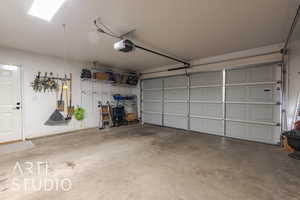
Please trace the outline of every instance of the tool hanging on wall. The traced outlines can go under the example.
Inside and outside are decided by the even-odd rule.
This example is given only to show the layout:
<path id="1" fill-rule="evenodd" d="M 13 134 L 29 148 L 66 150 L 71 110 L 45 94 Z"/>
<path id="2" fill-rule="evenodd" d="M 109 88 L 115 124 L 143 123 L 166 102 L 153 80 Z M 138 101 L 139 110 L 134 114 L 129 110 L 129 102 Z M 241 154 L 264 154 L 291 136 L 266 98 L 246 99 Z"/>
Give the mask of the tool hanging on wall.
<path id="1" fill-rule="evenodd" d="M 62 111 L 60 112 L 64 112 L 64 107 L 65 105 L 63 100 L 63 96 L 64 84 L 64 80 L 61 85 L 61 89 L 60 93 L 61 91 L 60 96 L 60 100 L 57 101 L 57 110 Z"/>
<path id="2" fill-rule="evenodd" d="M 69 90 L 69 85 L 71 85 L 72 81 L 72 77 L 70 73 L 70 78 L 67 78 L 66 74 L 64 79 L 58 79 L 61 80 L 61 84 L 60 91 L 57 92 L 60 94 L 60 98 L 61 99 L 57 100 L 57 106 L 55 110 L 51 115 L 49 119 L 46 121 L 45 125 L 52 126 L 59 125 L 63 125 L 65 124 L 72 119 L 73 112 L 70 112 L 73 110 L 74 112 L 74 107 L 72 106 L 72 102 L 71 98 L 72 98 L 71 86 Z M 62 113 L 63 112 L 65 112 L 66 111 L 65 117 Z M 70 102 L 69 100 L 70 98 Z"/>
<path id="3" fill-rule="evenodd" d="M 68 117 L 71 117 L 74 113 L 74 106 L 72 104 L 72 73 L 70 73 L 70 76 L 69 89 L 70 100 L 68 110 Z"/>

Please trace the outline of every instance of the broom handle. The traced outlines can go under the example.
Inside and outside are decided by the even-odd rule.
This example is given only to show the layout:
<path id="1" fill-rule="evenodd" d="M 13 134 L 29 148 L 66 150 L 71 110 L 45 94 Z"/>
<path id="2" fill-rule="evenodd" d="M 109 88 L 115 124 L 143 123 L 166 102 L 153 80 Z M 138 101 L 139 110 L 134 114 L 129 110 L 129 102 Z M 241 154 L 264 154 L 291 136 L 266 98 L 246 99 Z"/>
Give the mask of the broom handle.
<path id="1" fill-rule="evenodd" d="M 64 82 L 62 82 L 61 92 L 60 101 L 64 100 L 63 99 L 63 92 Z"/>
<path id="2" fill-rule="evenodd" d="M 72 73 L 70 73 L 70 105 L 69 105 L 71 109 L 72 105 Z"/>

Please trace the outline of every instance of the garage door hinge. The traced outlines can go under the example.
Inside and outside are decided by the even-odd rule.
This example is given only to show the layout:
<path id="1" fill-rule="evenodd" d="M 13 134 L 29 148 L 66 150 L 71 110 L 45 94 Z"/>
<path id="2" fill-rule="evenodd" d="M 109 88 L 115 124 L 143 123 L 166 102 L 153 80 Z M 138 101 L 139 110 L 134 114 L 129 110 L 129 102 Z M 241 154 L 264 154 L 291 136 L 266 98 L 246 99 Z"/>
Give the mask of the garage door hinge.
<path id="1" fill-rule="evenodd" d="M 277 123 L 276 126 L 281 126 L 281 123 Z"/>
<path id="2" fill-rule="evenodd" d="M 281 102 L 276 102 L 276 105 L 281 105 Z"/>
<path id="3" fill-rule="evenodd" d="M 277 80 L 277 84 L 281 84 L 282 82 L 280 79 L 278 82 Z"/>

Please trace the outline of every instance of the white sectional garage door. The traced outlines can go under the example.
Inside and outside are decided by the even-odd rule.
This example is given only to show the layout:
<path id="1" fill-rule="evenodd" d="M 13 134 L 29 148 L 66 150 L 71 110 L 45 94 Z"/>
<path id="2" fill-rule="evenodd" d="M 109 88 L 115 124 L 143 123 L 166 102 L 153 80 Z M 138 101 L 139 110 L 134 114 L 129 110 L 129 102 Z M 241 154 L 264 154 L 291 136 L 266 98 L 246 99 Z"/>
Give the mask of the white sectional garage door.
<path id="1" fill-rule="evenodd" d="M 183 129 L 188 129 L 188 108 L 189 110 L 188 103 L 188 77 L 186 76 L 174 76 L 176 77 L 172 77 L 166 78 L 164 80 L 164 106 L 163 108 L 164 112 L 163 125 L 169 127 L 173 127 Z"/>
<path id="2" fill-rule="evenodd" d="M 196 131 L 213 134 L 220 135 L 224 136 L 224 131 L 223 124 L 224 126 L 223 115 L 223 78 L 222 71 L 218 71 L 216 72 L 212 72 L 193 74 L 190 77 L 190 129 Z"/>
<path id="3" fill-rule="evenodd" d="M 274 65 L 267 66 L 255 67 L 245 69 L 229 70 L 226 74 L 226 136 L 268 143 L 275 143 L 279 141 L 281 130 L 280 124 L 281 92 L 281 67 Z"/>
<path id="4" fill-rule="evenodd" d="M 143 92 L 142 93 L 142 120 L 143 122 L 157 125 L 162 125 L 163 102 L 163 80 L 161 79 L 154 79 L 150 80 L 144 80 L 142 83 Z"/>
<path id="5" fill-rule="evenodd" d="M 142 80 L 142 112 L 143 122 L 153 124 L 189 130 L 223 136 L 261 142 L 274 144 L 279 142 L 281 130 L 280 122 L 281 104 L 281 67 L 276 64 L 245 68 L 207 72 L 192 74 L 188 76 L 177 76 L 160 79 Z"/>

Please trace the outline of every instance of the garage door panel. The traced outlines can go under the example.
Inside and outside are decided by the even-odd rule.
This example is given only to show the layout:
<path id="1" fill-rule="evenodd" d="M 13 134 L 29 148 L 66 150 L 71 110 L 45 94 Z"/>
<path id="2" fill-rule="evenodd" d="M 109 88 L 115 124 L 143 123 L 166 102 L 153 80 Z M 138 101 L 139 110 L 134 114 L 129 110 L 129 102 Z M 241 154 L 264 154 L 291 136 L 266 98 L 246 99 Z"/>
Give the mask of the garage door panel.
<path id="1" fill-rule="evenodd" d="M 258 67 L 254 67 L 249 69 L 248 82 L 269 82 L 276 81 L 275 78 L 276 78 L 275 73 L 275 69 L 273 65 L 272 66 Z"/>
<path id="2" fill-rule="evenodd" d="M 162 91 L 160 90 L 152 90 L 154 91 L 150 90 L 152 91 L 143 91 L 143 99 L 147 101 L 148 100 L 161 100 L 162 102 Z"/>
<path id="3" fill-rule="evenodd" d="M 180 116 L 164 115 L 164 126 L 177 128 L 181 129 L 185 129 L 189 128 L 187 126 L 188 122 L 187 117 Z"/>
<path id="4" fill-rule="evenodd" d="M 175 103 L 169 102 L 164 104 L 164 112 L 166 113 L 183 114 L 187 115 L 188 113 L 188 104 L 186 103 Z"/>
<path id="5" fill-rule="evenodd" d="M 181 89 L 179 90 L 165 90 L 164 93 L 164 99 L 167 100 L 187 100 L 188 98 L 188 90 L 186 89 Z"/>
<path id="6" fill-rule="evenodd" d="M 212 117 L 222 118 L 223 114 L 223 106 L 220 102 L 219 104 L 213 103 L 191 103 L 190 108 L 191 115 L 201 116 L 205 116 Z"/>
<path id="7" fill-rule="evenodd" d="M 279 116 L 279 110 L 276 105 L 262 105 L 232 104 L 227 104 L 226 107 L 226 118 L 232 119 L 236 119 L 250 121 L 264 122 L 271 123 L 276 123 L 280 121 Z"/>
<path id="8" fill-rule="evenodd" d="M 191 117 L 190 122 L 190 126 L 191 130 L 200 132 L 205 133 L 213 134 L 218 135 L 223 135 L 223 121 L 221 120 L 207 119 L 195 118 Z"/>
<path id="9" fill-rule="evenodd" d="M 256 86 L 250 86 L 248 87 L 249 92 L 248 97 L 251 103 L 252 102 L 274 102 L 276 99 L 274 93 L 275 95 L 275 86 L 273 85 L 258 85 Z"/>
<path id="10" fill-rule="evenodd" d="M 177 76 L 175 77 L 170 77 L 165 79 L 164 82 L 164 87 L 166 88 L 181 87 L 187 87 L 188 83 L 188 80 L 186 76 Z"/>
<path id="11" fill-rule="evenodd" d="M 226 100 L 229 101 L 254 102 L 274 102 L 276 101 L 276 97 L 275 92 L 276 94 L 276 89 L 275 85 L 269 84 L 265 84 L 263 85 L 243 86 L 231 86 L 227 87 L 226 92 Z"/>
<path id="12" fill-rule="evenodd" d="M 226 83 L 233 84 L 246 83 L 265 82 L 272 82 L 277 80 L 275 80 L 276 78 L 275 73 L 276 71 L 273 65 L 269 66 L 257 67 L 242 69 L 229 70 L 226 75 Z"/>
<path id="13" fill-rule="evenodd" d="M 256 124 L 251 124 L 239 122 L 235 122 L 230 121 L 226 122 L 226 135 L 230 137 L 255 141 L 267 143 L 274 143 L 272 142 L 278 139 L 274 138 L 275 133 L 281 132 L 280 131 L 280 127 L 264 125 Z"/>
<path id="14" fill-rule="evenodd" d="M 208 101 L 222 101 L 222 87 L 214 87 L 212 88 L 192 88 L 191 91 L 191 100 Z"/>
<path id="15" fill-rule="evenodd" d="M 200 86 L 213 85 L 217 85 L 222 84 L 222 72 L 220 71 L 216 72 L 208 72 L 195 74 L 191 75 L 191 86 Z"/>
<path id="16" fill-rule="evenodd" d="M 243 69 L 238 69 L 240 70 L 233 70 L 227 71 L 226 76 L 226 83 L 234 84 L 243 83 L 247 82 L 247 71 Z"/>
<path id="17" fill-rule="evenodd" d="M 143 111 L 154 112 L 162 112 L 162 103 L 156 102 L 144 102 L 143 105 Z"/>
<path id="18" fill-rule="evenodd" d="M 155 89 L 162 88 L 163 86 L 162 79 L 152 79 L 150 80 L 143 80 L 143 89 Z"/>
<path id="19" fill-rule="evenodd" d="M 143 122 L 146 123 L 158 125 L 162 125 L 162 114 L 147 113 L 143 113 Z"/>

